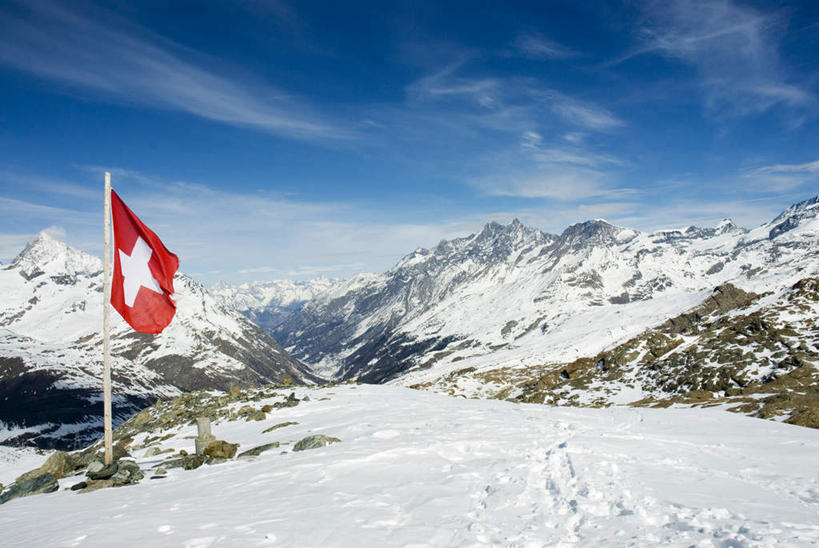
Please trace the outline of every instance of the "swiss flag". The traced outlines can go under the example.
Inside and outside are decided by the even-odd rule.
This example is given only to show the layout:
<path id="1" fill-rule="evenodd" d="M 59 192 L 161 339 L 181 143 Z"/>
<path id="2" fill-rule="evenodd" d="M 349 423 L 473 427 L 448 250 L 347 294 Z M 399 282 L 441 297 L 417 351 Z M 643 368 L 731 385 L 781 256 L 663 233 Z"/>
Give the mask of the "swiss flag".
<path id="1" fill-rule="evenodd" d="M 177 306 L 172 298 L 174 293 L 173 278 L 179 264 L 177 256 L 166 249 L 160 240 L 123 202 L 112 189 L 111 199 L 114 239 L 114 269 L 111 296 L 111 304 L 137 332 L 158 334 L 172 321 Z"/>

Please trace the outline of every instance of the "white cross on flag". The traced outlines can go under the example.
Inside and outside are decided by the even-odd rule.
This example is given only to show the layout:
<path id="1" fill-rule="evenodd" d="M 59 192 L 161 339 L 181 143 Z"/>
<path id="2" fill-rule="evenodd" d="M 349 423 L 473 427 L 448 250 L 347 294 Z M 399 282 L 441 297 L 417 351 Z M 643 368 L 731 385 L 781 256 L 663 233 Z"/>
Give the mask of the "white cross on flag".
<path id="1" fill-rule="evenodd" d="M 173 278 L 179 263 L 176 255 L 167 250 L 160 240 L 122 201 L 112 189 L 111 199 L 114 239 L 114 269 L 111 292 L 111 304 L 137 332 L 159 334 L 172 320 L 176 310 L 176 305 L 172 298 L 174 293 Z"/>

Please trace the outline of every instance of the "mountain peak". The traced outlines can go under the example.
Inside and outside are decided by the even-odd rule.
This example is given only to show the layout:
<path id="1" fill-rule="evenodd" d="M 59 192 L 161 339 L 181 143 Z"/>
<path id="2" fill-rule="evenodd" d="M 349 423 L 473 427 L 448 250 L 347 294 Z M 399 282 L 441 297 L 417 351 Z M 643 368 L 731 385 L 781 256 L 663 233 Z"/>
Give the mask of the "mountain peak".
<path id="1" fill-rule="evenodd" d="M 812 218 L 816 218 L 819 213 L 819 195 L 818 195 L 803 201 L 794 204 L 789 207 L 773 220 L 770 224 L 775 226 L 769 230 L 769 238 L 772 239 L 797 227 L 804 220 Z"/>
<path id="2" fill-rule="evenodd" d="M 11 266 L 19 269 L 22 275 L 28 279 L 31 279 L 45 273 L 52 275 L 66 275 L 73 276 L 80 272 L 90 274 L 100 271 L 102 261 L 98 258 L 73 248 L 52 236 L 48 231 L 44 230 L 22 250 L 20 254 L 12 261 Z"/>
<path id="3" fill-rule="evenodd" d="M 578 223 L 568 226 L 561 235 L 560 240 L 563 245 L 574 247 L 585 245 L 606 245 L 617 241 L 617 235 L 622 229 L 602 219 L 596 219 Z"/>

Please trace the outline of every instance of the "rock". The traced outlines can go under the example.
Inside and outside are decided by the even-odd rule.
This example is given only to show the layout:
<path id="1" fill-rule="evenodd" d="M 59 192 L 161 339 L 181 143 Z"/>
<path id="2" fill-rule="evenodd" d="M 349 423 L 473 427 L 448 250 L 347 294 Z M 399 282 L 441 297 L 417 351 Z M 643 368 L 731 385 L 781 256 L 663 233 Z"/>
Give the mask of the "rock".
<path id="1" fill-rule="evenodd" d="M 204 462 L 204 458 L 200 455 L 187 455 L 179 458 L 166 461 L 162 464 L 162 468 L 183 468 L 186 470 L 191 470 L 200 467 Z"/>
<path id="2" fill-rule="evenodd" d="M 204 452 L 205 455 L 214 458 L 224 458 L 229 459 L 234 457 L 240 444 L 232 444 L 222 440 L 216 440 L 208 445 Z"/>
<path id="3" fill-rule="evenodd" d="M 145 457 L 150 457 L 155 456 L 161 453 L 161 450 L 159 446 L 152 446 L 147 449 L 144 454 Z"/>
<path id="4" fill-rule="evenodd" d="M 85 481 L 78 482 L 80 483 L 75 484 L 70 487 L 70 490 L 75 491 L 81 490 L 86 488 L 89 484 Z"/>
<path id="5" fill-rule="evenodd" d="M 297 442 L 293 449 L 295 451 L 300 451 L 318 448 L 337 442 L 341 441 L 340 439 L 323 435 L 311 435 Z"/>
<path id="6" fill-rule="evenodd" d="M 103 464 L 98 461 L 93 461 L 89 467 L 86 476 L 92 480 L 105 480 L 111 478 L 118 470 L 118 463 L 114 462 L 109 465 L 104 465 L 100 468 L 94 464 L 96 463 Z M 91 470 L 93 465 L 93 471 Z"/>
<path id="7" fill-rule="evenodd" d="M 186 470 L 190 470 L 195 469 L 201 466 L 204 462 L 204 458 L 199 455 L 190 455 L 184 458 L 183 468 Z"/>
<path id="8" fill-rule="evenodd" d="M 188 452 L 185 450 L 183 449 L 179 451 L 179 455 L 183 457 L 184 457 L 188 456 Z"/>
<path id="9" fill-rule="evenodd" d="M 55 451 L 45 462 L 41 467 L 27 472 L 18 477 L 14 483 L 22 483 L 39 476 L 48 473 L 58 479 L 64 477 L 72 472 L 74 468 L 70 455 L 61 451 Z"/>
<path id="10" fill-rule="evenodd" d="M 266 413 L 260 410 L 256 410 L 247 414 L 246 421 L 262 421 L 266 419 Z"/>
<path id="11" fill-rule="evenodd" d="M 90 462 L 87 467 L 87 472 L 90 473 L 96 473 L 103 469 L 105 465 L 104 465 L 102 461 L 98 460 L 97 460 Z"/>
<path id="12" fill-rule="evenodd" d="M 2 483 L 0 483 L 0 493 L 1 495 L 4 489 L 4 487 Z"/>
<path id="13" fill-rule="evenodd" d="M 274 404 L 274 407 L 278 408 L 293 407 L 299 404 L 300 402 L 293 391 L 284 402 L 278 402 Z"/>
<path id="14" fill-rule="evenodd" d="M 238 455 L 238 458 L 241 458 L 257 456 L 266 451 L 273 448 L 278 448 L 280 445 L 279 441 L 270 443 L 258 446 L 251 449 L 243 452 Z"/>
<path id="15" fill-rule="evenodd" d="M 289 422 L 285 422 L 277 424 L 264 430 L 262 433 L 268 433 L 277 429 L 285 427 L 290 425 L 294 425 L 298 424 L 298 422 L 288 421 Z"/>
<path id="16" fill-rule="evenodd" d="M 119 463 L 118 470 L 111 478 L 114 486 L 119 486 L 137 483 L 137 482 L 145 477 L 137 463 L 124 461 Z"/>
<path id="17" fill-rule="evenodd" d="M 228 459 L 220 457 L 205 457 L 205 461 L 204 459 L 205 464 L 209 465 L 213 465 L 223 463 L 228 461 Z"/>
<path id="18" fill-rule="evenodd" d="M 159 467 L 155 472 L 156 475 L 165 475 L 167 474 L 167 470 L 164 468 Z"/>
<path id="19" fill-rule="evenodd" d="M 59 490 L 59 485 L 55 477 L 48 473 L 45 473 L 38 476 L 20 483 L 16 483 L 6 490 L 0 496 L 0 504 L 4 504 L 10 500 L 37 494 L 53 492 Z"/>
<path id="20" fill-rule="evenodd" d="M 262 412 L 267 413 L 273 410 L 273 406 L 268 404 L 266 405 L 264 405 L 261 409 Z"/>
<path id="21" fill-rule="evenodd" d="M 112 487 L 113 485 L 113 480 L 109 478 L 110 479 L 98 480 L 92 480 L 87 482 L 87 486 L 79 491 L 81 493 L 85 493 L 95 491 L 100 489 Z"/>

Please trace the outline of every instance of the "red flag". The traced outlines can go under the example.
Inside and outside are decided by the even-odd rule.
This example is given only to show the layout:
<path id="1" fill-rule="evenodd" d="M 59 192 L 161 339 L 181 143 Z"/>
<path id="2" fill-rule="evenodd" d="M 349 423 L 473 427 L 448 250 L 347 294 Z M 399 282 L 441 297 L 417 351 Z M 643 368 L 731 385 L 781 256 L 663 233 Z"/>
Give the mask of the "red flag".
<path id="1" fill-rule="evenodd" d="M 179 263 L 177 256 L 169 251 L 160 240 L 122 201 L 112 189 L 111 195 L 114 241 L 114 269 L 111 296 L 111 304 L 137 332 L 159 334 L 172 320 L 177 306 L 171 297 L 174 293 L 173 278 Z"/>

